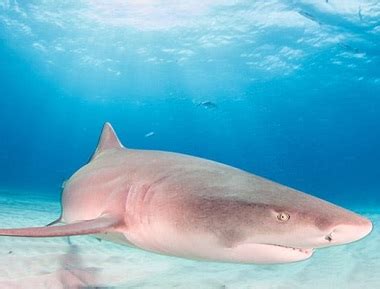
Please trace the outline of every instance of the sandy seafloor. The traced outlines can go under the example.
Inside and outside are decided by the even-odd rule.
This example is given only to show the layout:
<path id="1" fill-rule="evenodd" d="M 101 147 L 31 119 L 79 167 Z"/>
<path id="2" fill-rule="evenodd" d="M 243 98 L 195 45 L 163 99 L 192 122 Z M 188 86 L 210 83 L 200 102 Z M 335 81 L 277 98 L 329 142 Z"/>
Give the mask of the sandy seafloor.
<path id="1" fill-rule="evenodd" d="M 217 263 L 196 261 L 164 256 L 103 241 L 99 241 L 91 236 L 83 236 L 71 237 L 71 246 L 68 242 L 68 238 L 22 238 L 0 237 L 0 289 L 15 288 L 173 288 L 206 288 L 225 289 L 229 288 L 278 289 L 317 288 L 352 289 L 356 288 L 376 289 L 380 288 L 380 216 L 375 209 L 359 211 L 374 221 L 374 229 L 370 236 L 358 242 L 352 244 L 317 250 L 312 258 L 306 261 L 282 265 L 248 265 Z M 0 194 L 0 227 L 16 227 L 45 225 L 59 216 L 60 204 L 27 192 L 17 193 L 2 190 Z"/>

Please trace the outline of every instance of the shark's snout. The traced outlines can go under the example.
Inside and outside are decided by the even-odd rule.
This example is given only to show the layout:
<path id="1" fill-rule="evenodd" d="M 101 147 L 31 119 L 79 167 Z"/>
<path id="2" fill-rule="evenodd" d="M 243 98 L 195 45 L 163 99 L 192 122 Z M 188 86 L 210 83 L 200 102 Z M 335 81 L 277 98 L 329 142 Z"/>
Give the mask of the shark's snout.
<path id="1" fill-rule="evenodd" d="M 311 214 L 309 218 L 305 218 L 306 222 L 305 221 L 301 227 L 302 222 L 294 223 L 297 227 L 289 231 L 290 233 L 286 237 L 278 238 L 278 242 L 270 241 L 273 243 L 284 246 L 290 247 L 307 249 L 311 248 L 315 249 L 350 243 L 361 239 L 368 235 L 372 230 L 373 226 L 371 221 L 368 219 L 348 210 L 334 206 L 325 206 L 324 211 L 325 215 L 320 213 Z"/>
<path id="2" fill-rule="evenodd" d="M 373 226 L 371 221 L 367 219 L 362 217 L 358 217 L 358 219 L 355 223 L 341 224 L 334 226 L 326 236 L 325 235 L 326 246 L 342 244 L 350 243 L 361 239 L 369 234 L 372 230 Z"/>

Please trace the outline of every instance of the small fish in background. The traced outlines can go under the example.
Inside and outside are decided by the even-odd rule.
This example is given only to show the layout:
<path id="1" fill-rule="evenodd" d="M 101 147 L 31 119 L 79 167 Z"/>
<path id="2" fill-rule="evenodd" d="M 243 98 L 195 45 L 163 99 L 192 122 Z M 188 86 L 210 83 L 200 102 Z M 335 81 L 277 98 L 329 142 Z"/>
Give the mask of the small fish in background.
<path id="1" fill-rule="evenodd" d="M 339 46 L 344 49 L 348 51 L 349 52 L 353 53 L 358 54 L 360 53 L 359 49 L 356 48 L 351 46 L 351 45 L 344 43 L 338 43 Z"/>
<path id="2" fill-rule="evenodd" d="M 207 109 L 214 109 L 218 108 L 217 104 L 211 101 L 205 101 L 201 102 L 197 105 L 200 106 L 201 106 Z"/>
<path id="3" fill-rule="evenodd" d="M 301 10 L 297 12 L 299 13 L 299 14 L 304 17 L 320 25 L 322 25 L 322 23 L 318 20 L 311 14 L 305 11 Z"/>
<path id="4" fill-rule="evenodd" d="M 147 137 L 151 137 L 155 135 L 155 132 L 151 131 L 151 132 L 145 134 L 144 137 L 149 138 Z"/>
<path id="5" fill-rule="evenodd" d="M 361 6 L 359 6 L 358 11 L 358 16 L 361 22 L 362 20 L 363 22 L 363 18 L 362 13 Z"/>

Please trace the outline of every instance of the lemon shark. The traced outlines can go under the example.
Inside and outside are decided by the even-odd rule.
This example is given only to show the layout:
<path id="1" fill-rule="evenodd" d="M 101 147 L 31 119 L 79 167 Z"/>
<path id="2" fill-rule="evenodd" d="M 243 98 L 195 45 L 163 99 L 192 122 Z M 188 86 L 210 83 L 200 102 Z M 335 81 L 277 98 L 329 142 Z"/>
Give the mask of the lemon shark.
<path id="1" fill-rule="evenodd" d="M 311 257 L 315 249 L 352 242 L 361 239 L 372 231 L 371 221 L 355 213 L 315 197 L 233 167 L 201 158 L 170 152 L 128 149 L 122 145 L 110 124 L 105 123 L 97 148 L 88 164 L 79 169 L 65 184 L 62 194 L 62 212 L 58 220 L 44 227 L 0 229 L 0 235 L 7 236 L 38 237 L 53 237 L 92 234 L 104 239 L 158 253 L 186 258 L 227 262 L 271 264 L 299 261 Z"/>

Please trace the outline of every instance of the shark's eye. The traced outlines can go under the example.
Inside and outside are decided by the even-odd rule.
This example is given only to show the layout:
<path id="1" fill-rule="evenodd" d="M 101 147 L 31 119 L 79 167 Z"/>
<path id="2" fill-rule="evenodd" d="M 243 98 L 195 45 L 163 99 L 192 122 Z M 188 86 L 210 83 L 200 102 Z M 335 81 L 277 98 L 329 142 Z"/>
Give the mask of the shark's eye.
<path id="1" fill-rule="evenodd" d="M 282 212 L 277 215 L 277 219 L 282 222 L 285 222 L 289 220 L 290 219 L 290 215 L 284 212 Z"/>

